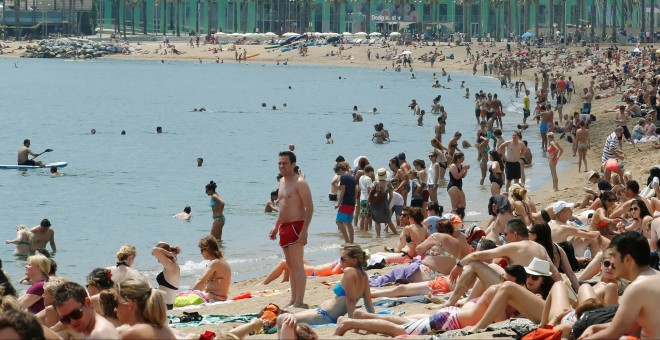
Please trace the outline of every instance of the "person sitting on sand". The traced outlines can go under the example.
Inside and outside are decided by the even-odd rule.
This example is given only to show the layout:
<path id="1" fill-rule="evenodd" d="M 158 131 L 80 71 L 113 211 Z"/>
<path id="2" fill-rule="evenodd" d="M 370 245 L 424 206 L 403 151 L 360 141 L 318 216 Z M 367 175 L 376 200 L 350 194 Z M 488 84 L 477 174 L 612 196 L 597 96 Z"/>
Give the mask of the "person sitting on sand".
<path id="1" fill-rule="evenodd" d="M 133 277 L 116 284 L 115 289 L 115 294 L 117 301 L 117 305 L 116 309 L 119 320 L 123 323 L 128 325 L 128 328 L 121 330 L 120 334 L 123 339 L 176 339 L 175 335 L 168 325 L 167 312 L 165 302 L 163 298 L 164 294 L 161 290 L 152 289 L 149 283 L 145 278 L 139 277 Z"/>
<path id="2" fill-rule="evenodd" d="M 337 260 L 315 266 L 308 261 L 304 259 L 305 276 L 311 276 L 322 277 L 341 274 L 343 273 L 343 269 L 341 265 L 341 259 L 337 259 Z M 284 274 L 281 282 L 289 282 L 289 269 L 285 260 L 281 260 L 279 264 L 274 268 L 264 280 L 262 284 L 266 285 L 278 278 Z"/>
<path id="3" fill-rule="evenodd" d="M 365 269 L 367 266 L 367 256 L 360 246 L 355 244 L 343 244 L 341 252 L 340 263 L 344 273 L 340 282 L 333 286 L 333 292 L 335 296 L 323 302 L 315 309 L 309 309 L 293 314 L 299 322 L 305 322 L 311 325 L 316 325 L 337 322 L 338 318 L 346 314 L 350 317 L 353 317 L 356 310 L 357 302 L 362 298 L 366 310 L 371 313 L 375 312 L 371 298 L 368 278 Z"/>
<path id="4" fill-rule="evenodd" d="M 503 284 L 522 286 L 524 290 L 529 291 L 532 295 L 537 294 L 547 295 L 549 289 L 542 283 L 546 281 L 538 279 L 545 273 L 534 270 L 544 265 L 549 268 L 549 262 L 538 260 L 544 262 L 534 266 L 524 267 L 528 274 L 526 280 L 522 280 L 504 273 L 500 280 L 516 280 L 512 282 L 508 281 L 488 288 L 476 302 L 470 301 L 461 308 L 455 307 L 444 307 L 432 315 L 418 314 L 405 317 L 389 315 L 370 314 L 361 312 L 357 313 L 355 318 L 339 318 L 335 335 L 343 335 L 350 330 L 362 330 L 372 333 L 385 334 L 390 336 L 409 335 L 424 335 L 434 331 L 440 330 L 444 331 L 461 329 L 461 328 L 477 324 L 491 304 L 495 302 L 496 294 Z M 498 315 L 500 321 L 512 315 L 510 313 Z M 534 274 L 529 274 L 532 269 Z"/>
<path id="5" fill-rule="evenodd" d="M 385 245 L 385 250 L 390 253 L 395 253 L 397 259 L 402 253 L 410 258 L 417 256 L 416 247 L 429 237 L 428 229 L 422 225 L 424 218 L 424 214 L 421 208 L 417 207 L 409 208 L 409 215 L 402 217 L 401 223 L 405 226 L 401 233 L 398 244 L 395 248 L 389 248 Z M 413 223 L 409 224 L 408 216 L 413 218 Z"/>
<path id="6" fill-rule="evenodd" d="M 207 236 L 200 240 L 198 246 L 204 259 L 210 261 L 204 273 L 191 288 L 191 290 L 199 290 L 206 300 L 211 302 L 218 301 L 227 301 L 231 279 L 231 269 L 227 261 L 225 260 L 216 240 L 213 236 Z"/>
<path id="7" fill-rule="evenodd" d="M 16 246 L 14 253 L 15 256 L 24 257 L 28 257 L 31 253 L 31 249 L 32 239 L 34 235 L 31 231 L 27 230 L 26 226 L 21 224 L 17 228 L 17 234 L 16 239 L 12 240 L 6 240 L 6 244 L 15 244 Z"/>
<path id="8" fill-rule="evenodd" d="M 138 277 L 142 276 L 136 269 L 132 268 L 137 254 L 134 246 L 127 244 L 122 245 L 116 255 L 117 259 L 117 263 L 116 266 L 107 268 L 111 270 L 112 274 L 113 281 L 117 283 L 121 283 L 122 281 L 131 277 Z"/>
<path id="9" fill-rule="evenodd" d="M 185 208 L 184 206 L 183 212 L 178 213 L 173 216 L 174 218 L 183 220 L 190 221 L 191 217 L 191 208 L 190 206 L 186 206 Z"/>
<path id="10" fill-rule="evenodd" d="M 107 317 L 107 316 L 102 307 L 100 296 L 101 292 L 112 289 L 114 286 L 114 282 L 112 279 L 112 274 L 110 270 L 105 268 L 96 268 L 87 276 L 86 285 L 87 291 L 91 301 L 92 306 L 99 315 Z"/>

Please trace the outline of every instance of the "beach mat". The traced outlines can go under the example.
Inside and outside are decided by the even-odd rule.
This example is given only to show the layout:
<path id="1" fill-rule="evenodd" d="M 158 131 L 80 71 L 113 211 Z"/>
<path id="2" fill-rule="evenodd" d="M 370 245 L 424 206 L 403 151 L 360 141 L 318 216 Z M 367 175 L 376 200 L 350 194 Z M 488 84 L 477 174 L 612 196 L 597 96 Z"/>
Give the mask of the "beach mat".
<path id="1" fill-rule="evenodd" d="M 168 315 L 169 326 L 173 328 L 179 328 L 194 327 L 204 325 L 214 325 L 228 323 L 246 323 L 259 315 L 255 313 L 247 313 L 249 314 L 229 315 L 202 315 L 202 320 L 200 321 L 180 322 L 181 316 Z"/>

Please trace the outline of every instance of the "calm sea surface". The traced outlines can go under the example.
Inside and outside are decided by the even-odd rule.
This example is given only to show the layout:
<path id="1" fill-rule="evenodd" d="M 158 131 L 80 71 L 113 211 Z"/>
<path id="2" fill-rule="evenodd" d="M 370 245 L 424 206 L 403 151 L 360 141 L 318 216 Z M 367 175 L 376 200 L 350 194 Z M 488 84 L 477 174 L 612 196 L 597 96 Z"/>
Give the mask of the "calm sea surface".
<path id="1" fill-rule="evenodd" d="M 182 62 L 113 61 L 109 60 L 79 61 L 20 59 L 15 69 L 15 59 L 0 59 L 2 78 L 0 164 L 15 164 L 17 151 L 25 138 L 31 139 L 33 151 L 55 150 L 38 158 L 47 162 L 68 161 L 62 178 L 49 178 L 47 170 L 0 170 L 2 238 L 14 239 L 17 224 L 36 225 L 45 217 L 51 221 L 56 232 L 58 273 L 80 283 L 93 268 L 115 265 L 115 253 L 123 243 L 134 244 L 139 252 L 134 266 L 153 281 L 161 267 L 149 253 L 158 240 L 181 246 L 182 287 L 188 287 L 205 266 L 196 245 L 199 239 L 210 232 L 211 213 L 204 187 L 211 179 L 219 184 L 218 193 L 226 201 L 225 254 L 232 266 L 233 281 L 263 275 L 282 257 L 281 247 L 267 238 L 276 216 L 262 212 L 270 192 L 277 187 L 277 153 L 295 143 L 298 163 L 310 184 L 315 206 L 306 258 L 316 264 L 334 259 L 342 240 L 334 223 L 335 211 L 327 199 L 334 160 L 340 153 L 350 162 L 360 155 L 367 155 L 375 168 L 387 166 L 387 160 L 403 150 L 410 162 L 418 157 L 428 162 L 429 143 L 437 117 L 427 114 L 424 127 L 419 127 L 407 106 L 413 97 L 429 112 L 432 98 L 440 93 L 449 116 L 447 132 L 462 131 L 464 138 L 473 143 L 476 127 L 473 112 L 473 99 L 462 99 L 461 79 L 474 91 L 498 92 L 506 108 L 505 137 L 521 119 L 522 98 L 515 98 L 512 90 L 501 90 L 497 79 L 453 73 L 452 89 L 432 89 L 432 73 L 416 72 L 417 80 L 410 79 L 410 73 L 352 68 L 265 65 L 255 62 L 247 65 Z M 466 162 L 472 166 L 464 185 L 468 200 L 469 222 L 485 219 L 485 202 L 490 193 L 489 185 L 480 188 L 475 148 L 466 150 Z M 535 126 L 524 134 L 535 153 L 534 167 L 526 170 L 530 187 L 539 188 L 550 178 L 545 158 L 539 156 L 538 130 Z M 14 245 L 5 245 L 0 253 L 5 269 L 15 282 L 23 276 L 25 262 L 12 257 Z M 381 121 L 390 132 L 393 142 L 379 146 L 370 142 L 374 124 Z M 171 218 L 186 205 L 192 206 L 193 219 L 188 223 Z M 372 234 L 356 234 L 356 241 L 363 245 L 379 243 Z M 362 123 L 351 123 L 352 105 L 357 105 L 366 120 Z M 331 130 L 335 145 L 327 145 L 323 134 Z M 440 204 L 450 205 L 445 189 L 440 191 Z M 204 157 L 204 167 L 196 167 L 196 157 Z M 365 114 L 371 107 L 378 107 L 378 115 Z M 206 107 L 208 112 L 191 112 L 193 108 Z M 163 126 L 164 134 L 155 134 L 156 126 Z"/>

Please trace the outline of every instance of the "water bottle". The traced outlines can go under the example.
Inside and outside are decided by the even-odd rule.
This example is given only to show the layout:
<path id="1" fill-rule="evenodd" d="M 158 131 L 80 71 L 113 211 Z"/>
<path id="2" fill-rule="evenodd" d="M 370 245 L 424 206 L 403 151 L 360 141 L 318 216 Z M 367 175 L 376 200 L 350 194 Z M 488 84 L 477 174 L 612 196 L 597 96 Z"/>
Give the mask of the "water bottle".
<path id="1" fill-rule="evenodd" d="M 588 246 L 584 254 L 584 257 L 587 258 L 592 259 L 592 254 L 589 246 Z"/>

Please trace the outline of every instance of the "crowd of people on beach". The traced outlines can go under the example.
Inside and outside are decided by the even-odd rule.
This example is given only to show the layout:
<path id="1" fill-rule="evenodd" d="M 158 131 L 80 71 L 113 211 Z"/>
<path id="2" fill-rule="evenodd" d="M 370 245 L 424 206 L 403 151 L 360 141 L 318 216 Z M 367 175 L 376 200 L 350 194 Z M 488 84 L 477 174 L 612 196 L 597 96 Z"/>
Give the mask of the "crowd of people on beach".
<path id="1" fill-rule="evenodd" d="M 466 63 L 473 64 L 474 73 L 483 61 L 483 73 L 494 72 L 505 88 L 524 89 L 522 121 L 506 141 L 503 121 L 509 119 L 497 94 L 474 91 L 475 131 L 454 132 L 445 147 L 443 140 L 448 119 L 460 119 L 446 112 L 439 95 L 432 99 L 431 114 L 438 116 L 429 144 L 428 160 L 406 157 L 421 150 L 406 150 L 391 158 L 387 164 L 371 164 L 367 156 L 358 156 L 351 165 L 343 155 L 335 159 L 328 198 L 337 210 L 335 222 L 344 242 L 335 261 L 314 265 L 303 258 L 314 208 L 311 189 L 299 168 L 293 145 L 278 154 L 279 187 L 272 193 L 264 211 L 278 214 L 268 236 L 281 246 L 284 258 L 262 282 L 266 285 L 280 277 L 290 284 L 291 299 L 269 320 L 259 317 L 221 334 L 220 338 L 237 338 L 278 325 L 279 339 L 314 339 L 318 337 L 310 325 L 337 323 L 335 334 L 341 336 L 352 330 L 396 336 L 462 330 L 465 336 L 512 317 L 522 317 L 565 338 L 660 338 L 660 319 L 653 307 L 660 304 L 660 276 L 658 272 L 660 237 L 660 165 L 649 166 L 648 174 L 626 172 L 624 150 L 648 141 L 658 148 L 657 127 L 659 69 L 651 46 L 629 57 L 613 46 L 603 51 L 598 44 L 560 58 L 567 51 L 525 50 L 471 52 L 468 46 Z M 138 253 L 129 243 L 118 249 L 116 266 L 92 269 L 83 286 L 57 274 L 55 233 L 48 218 L 35 227 L 18 226 L 16 239 L 5 242 L 16 246 L 14 255 L 26 261 L 25 278 L 17 281 L 30 287 L 20 296 L 6 273 L 0 271 L 0 337 L 29 339 L 86 338 L 108 339 L 203 338 L 209 334 L 187 334 L 169 326 L 168 312 L 179 306 L 181 271 L 177 258 L 182 249 L 165 242 L 156 242 L 151 253 L 162 266 L 154 287 L 134 266 Z M 211 234 L 199 240 L 200 257 L 209 263 L 187 292 L 187 297 L 206 303 L 228 301 L 232 272 L 219 243 L 226 220 L 223 199 L 218 195 L 216 182 L 210 181 L 205 187 L 212 213 Z M 587 190 L 581 203 L 558 200 L 546 206 L 537 206 L 526 189 L 525 168 L 532 166 L 532 157 L 547 159 L 553 191 L 560 190 L 557 163 L 571 151 L 578 160 L 579 177 L 597 188 Z M 461 149 L 476 148 L 481 186 L 490 181 L 489 219 L 482 227 L 465 225 L 466 197 L 462 187 L 471 167 Z M 375 313 L 374 299 L 429 295 L 433 313 L 401 316 Z M 595 120 L 613 112 L 611 134 L 605 139 L 600 163 L 589 169 L 586 155 L 596 143 L 588 131 Z M 341 275 L 328 298 L 312 309 L 305 302 L 307 277 Z M 365 233 L 375 229 L 376 236 L 397 235 L 397 241 L 378 252 L 367 251 L 354 241 L 357 228 Z M 593 100 L 620 95 L 621 103 L 610 112 L 592 112 Z M 565 71 L 587 64 L 582 75 L 592 77 L 580 92 Z M 521 81 L 511 81 L 531 67 L 539 70 L 534 76 L 535 110 L 530 106 L 532 90 Z M 377 143 L 389 142 L 389 131 L 377 122 L 372 140 Z M 422 127 L 424 111 L 414 99 L 409 107 Z M 578 92 L 581 104 L 571 115 L 563 112 Z M 398 263 L 394 269 L 370 276 L 366 270 Z M 526 140 L 541 137 L 541 151 L 530 150 Z M 540 136 L 528 130 L 530 117 L 537 122 Z M 191 209 L 188 205 L 176 218 L 190 220 Z M 443 186 L 450 204 L 445 208 L 440 204 Z M 26 139 L 22 155 L 28 161 L 30 141 Z M 462 139 L 463 132 L 474 135 L 474 144 Z M 365 121 L 354 107 L 353 122 Z M 631 133 L 628 125 L 632 117 L 639 120 Z M 399 66 L 412 68 L 410 56 Z M 333 143 L 331 133 L 326 134 L 327 144 Z M 182 320 L 198 317 L 183 313 Z M 440 59 L 434 53 L 428 61 Z"/>

